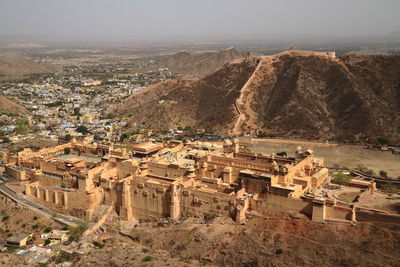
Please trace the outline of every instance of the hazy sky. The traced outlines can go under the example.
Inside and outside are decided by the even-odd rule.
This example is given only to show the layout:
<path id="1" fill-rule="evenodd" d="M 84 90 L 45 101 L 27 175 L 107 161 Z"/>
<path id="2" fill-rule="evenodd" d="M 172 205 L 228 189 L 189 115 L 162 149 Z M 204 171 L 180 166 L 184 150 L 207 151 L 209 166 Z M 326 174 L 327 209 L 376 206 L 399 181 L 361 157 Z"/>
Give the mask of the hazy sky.
<path id="1" fill-rule="evenodd" d="M 0 35 L 50 35 L 73 36 L 103 36 L 107 35 L 152 38 L 160 38 L 178 36 L 220 36 L 235 37 L 281 35 L 307 35 L 316 37 L 339 36 L 358 36 L 386 34 L 400 30 L 400 0 L 145 0 L 141 1 L 129 0 L 0 0 Z"/>

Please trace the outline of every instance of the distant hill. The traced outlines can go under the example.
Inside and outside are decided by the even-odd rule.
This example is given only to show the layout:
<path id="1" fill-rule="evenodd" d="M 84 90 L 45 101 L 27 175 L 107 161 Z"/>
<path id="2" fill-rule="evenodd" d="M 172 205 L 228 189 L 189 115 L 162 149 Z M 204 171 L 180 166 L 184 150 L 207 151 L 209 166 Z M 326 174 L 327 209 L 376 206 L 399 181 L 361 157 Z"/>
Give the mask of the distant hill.
<path id="1" fill-rule="evenodd" d="M 196 77 L 199 77 L 214 71 L 229 61 L 247 56 L 248 52 L 239 51 L 233 48 L 222 50 L 214 52 L 203 52 L 197 53 L 181 52 L 171 55 L 165 56 L 161 59 L 160 66 L 169 68 L 172 71 L 176 73 L 185 74 Z"/>
<path id="2" fill-rule="evenodd" d="M 199 128 L 214 129 L 220 133 L 237 135 L 247 133 L 285 137 L 353 142 L 374 141 L 379 137 L 386 137 L 395 142 L 400 143 L 400 56 L 372 56 L 348 55 L 338 58 L 322 53 L 298 51 L 290 51 L 271 56 L 249 57 L 235 60 L 224 65 L 216 71 L 199 79 L 189 79 L 166 81 L 150 87 L 138 94 L 130 96 L 119 105 L 109 111 L 134 122 L 145 123 L 149 128 L 165 129 L 181 126 L 191 126 Z"/>
<path id="3" fill-rule="evenodd" d="M 0 95 L 0 113 L 10 114 L 19 115 L 23 114 L 27 114 L 30 112 L 27 110 L 22 106 L 12 101 L 6 97 L 2 95 Z"/>
<path id="4" fill-rule="evenodd" d="M 57 71 L 56 67 L 50 64 L 38 63 L 32 60 L 30 60 L 19 55 L 9 53 L 0 54 L 0 76 L 20 76 L 36 74 L 52 73 Z"/>

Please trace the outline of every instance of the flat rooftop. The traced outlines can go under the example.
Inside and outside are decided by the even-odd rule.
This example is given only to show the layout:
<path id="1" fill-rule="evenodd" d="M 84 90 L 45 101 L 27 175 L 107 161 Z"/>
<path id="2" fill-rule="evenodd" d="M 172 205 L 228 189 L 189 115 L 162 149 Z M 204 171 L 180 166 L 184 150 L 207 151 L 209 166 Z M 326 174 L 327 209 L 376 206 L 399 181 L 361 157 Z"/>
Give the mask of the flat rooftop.
<path id="1" fill-rule="evenodd" d="M 72 154 L 68 154 L 64 155 L 61 155 L 55 158 L 57 158 L 57 159 L 72 163 L 81 161 L 82 160 L 86 162 L 96 163 L 100 163 L 101 162 L 101 158 L 99 157 L 82 155 Z"/>
<path id="2" fill-rule="evenodd" d="M 149 142 L 144 142 L 146 143 L 136 144 L 129 144 L 129 147 L 131 147 L 133 152 L 143 153 L 147 154 L 148 153 L 154 152 L 163 148 L 163 145 L 161 144 Z"/>

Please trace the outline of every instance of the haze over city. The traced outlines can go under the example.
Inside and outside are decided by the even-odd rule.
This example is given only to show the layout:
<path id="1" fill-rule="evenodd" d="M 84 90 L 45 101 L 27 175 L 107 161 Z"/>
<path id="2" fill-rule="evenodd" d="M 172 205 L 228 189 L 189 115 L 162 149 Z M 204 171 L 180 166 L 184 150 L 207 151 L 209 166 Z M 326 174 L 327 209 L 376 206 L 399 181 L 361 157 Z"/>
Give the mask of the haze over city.
<path id="1" fill-rule="evenodd" d="M 294 39 L 299 38 L 303 39 L 366 38 L 391 38 L 395 35 L 399 36 L 400 22 L 399 14 L 400 2 L 395 0 L 376 1 L 372 0 L 335 1 L 325 0 L 312 0 L 296 1 L 292 0 L 276 1 L 250 0 L 252 1 L 230 0 L 181 1 L 177 0 L 167 1 L 156 0 L 144 1 L 109 1 L 105 0 L 71 1 L 54 1 L 50 0 L 32 1 L 27 0 L 15 1 L 3 0 L 0 4 L 0 35 L 29 36 L 39 41 L 41 37 L 77 38 L 84 39 L 97 38 L 98 40 L 110 38 L 117 40 L 175 40 L 213 40 L 232 39 L 243 40 Z"/>

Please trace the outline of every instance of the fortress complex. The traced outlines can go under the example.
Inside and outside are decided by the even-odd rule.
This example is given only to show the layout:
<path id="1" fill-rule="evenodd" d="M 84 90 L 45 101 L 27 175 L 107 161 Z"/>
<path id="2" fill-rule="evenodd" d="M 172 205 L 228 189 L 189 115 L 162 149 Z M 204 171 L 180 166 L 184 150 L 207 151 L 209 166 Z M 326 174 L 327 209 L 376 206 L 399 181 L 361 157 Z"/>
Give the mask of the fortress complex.
<path id="1" fill-rule="evenodd" d="M 113 205 L 120 216 L 124 219 L 147 219 L 165 217 L 176 219 L 182 216 L 213 214 L 232 217 L 240 222 L 244 220 L 248 210 L 264 211 L 269 210 L 303 210 L 318 221 L 323 221 L 328 214 L 325 210 L 325 205 L 336 205 L 328 201 L 304 197 L 306 193 L 320 187 L 328 177 L 328 171 L 323 165 L 323 159 L 314 157 L 312 150 L 304 151 L 299 147 L 294 158 L 252 152 L 240 146 L 238 140 L 226 140 L 220 144 L 204 142 L 189 142 L 171 141 L 162 143 L 122 144 L 118 145 L 108 144 L 98 144 L 88 140 L 74 141 L 34 152 L 26 149 L 14 155 L 2 155 L 6 160 L 5 166 L 7 174 L 21 181 L 25 188 L 25 194 L 33 196 L 48 203 L 49 207 L 67 210 L 75 215 L 91 217 L 97 205 L 104 203 Z"/>

